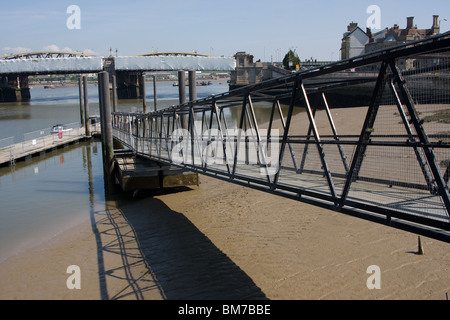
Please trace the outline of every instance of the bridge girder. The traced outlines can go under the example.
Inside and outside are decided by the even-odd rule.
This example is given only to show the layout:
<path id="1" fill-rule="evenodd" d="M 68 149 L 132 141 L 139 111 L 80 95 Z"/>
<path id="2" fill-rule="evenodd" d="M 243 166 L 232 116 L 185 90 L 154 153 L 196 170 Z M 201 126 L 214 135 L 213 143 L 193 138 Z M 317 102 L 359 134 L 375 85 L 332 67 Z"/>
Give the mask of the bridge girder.
<path id="1" fill-rule="evenodd" d="M 132 56 L 138 56 L 136 57 L 143 56 L 186 56 L 205 57 L 216 57 L 216 56 L 204 54 L 202 54 L 195 52 L 190 53 L 188 52 L 154 52 L 150 53 L 147 53 L 135 55 Z"/>
<path id="2" fill-rule="evenodd" d="M 78 52 L 26 52 L 28 53 L 23 53 L 8 55 L 1 57 L 0 56 L 0 60 L 8 60 L 29 59 L 37 59 L 58 58 L 62 58 L 85 57 L 95 57 L 95 56 L 82 53 Z"/>

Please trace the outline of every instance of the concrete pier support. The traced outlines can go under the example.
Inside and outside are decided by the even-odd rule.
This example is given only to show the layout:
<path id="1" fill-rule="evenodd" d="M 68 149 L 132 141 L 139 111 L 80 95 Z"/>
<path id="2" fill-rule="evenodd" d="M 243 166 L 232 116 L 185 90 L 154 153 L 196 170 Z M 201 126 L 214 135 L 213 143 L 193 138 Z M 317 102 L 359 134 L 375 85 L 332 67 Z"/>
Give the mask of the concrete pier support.
<path id="1" fill-rule="evenodd" d="M 5 75 L 1 77 L 0 84 L 0 102 L 19 102 L 23 101 L 26 102 L 30 100 L 31 96 L 29 86 L 28 75 L 21 75 L 13 74 L 11 75 Z"/>
<path id="2" fill-rule="evenodd" d="M 145 80 L 143 72 L 133 71 L 116 71 L 115 77 L 116 81 L 116 89 L 117 95 L 116 99 L 143 99 L 144 110 L 146 108 L 146 101 L 144 98 L 146 94 L 145 85 Z M 113 81 L 113 78 L 110 79 Z"/>
<path id="3" fill-rule="evenodd" d="M 117 94 L 119 99 L 138 99 L 140 96 L 140 92 L 138 83 L 138 79 L 141 73 L 139 72 L 126 72 L 116 71 L 117 85 Z"/>
<path id="4" fill-rule="evenodd" d="M 27 75 L 21 75 L 17 78 L 19 78 L 19 84 L 21 96 L 21 101 L 28 102 L 26 101 L 30 101 L 31 97 L 31 95 L 29 85 L 29 79 Z"/>

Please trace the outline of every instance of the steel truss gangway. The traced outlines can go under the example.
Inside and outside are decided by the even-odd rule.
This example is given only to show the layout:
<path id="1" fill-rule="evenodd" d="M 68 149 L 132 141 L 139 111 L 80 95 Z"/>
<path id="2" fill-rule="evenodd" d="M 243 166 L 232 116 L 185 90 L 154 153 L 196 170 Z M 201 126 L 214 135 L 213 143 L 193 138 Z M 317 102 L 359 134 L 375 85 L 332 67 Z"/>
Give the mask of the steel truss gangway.
<path id="1" fill-rule="evenodd" d="M 313 204 L 445 241 L 450 242 L 450 201 L 448 185 L 450 174 L 450 33 L 385 49 L 325 66 L 296 73 L 148 114 L 131 113 L 113 113 L 113 135 L 140 156 L 173 165 L 230 182 Z"/>

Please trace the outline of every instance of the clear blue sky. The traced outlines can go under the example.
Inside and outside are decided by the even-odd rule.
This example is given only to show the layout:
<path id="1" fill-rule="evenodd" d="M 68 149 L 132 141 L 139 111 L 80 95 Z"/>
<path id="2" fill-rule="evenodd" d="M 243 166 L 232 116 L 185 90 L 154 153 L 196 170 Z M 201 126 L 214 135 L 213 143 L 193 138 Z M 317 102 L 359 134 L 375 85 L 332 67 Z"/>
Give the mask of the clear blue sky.
<path id="1" fill-rule="evenodd" d="M 309 0 L 238 0 L 166 0 L 162 1 L 124 0 L 99 1 L 95 0 L 31 1 L 25 0 L 3 2 L 0 11 L 0 26 L 2 33 L 0 41 L 0 55 L 25 51 L 41 51 L 47 49 L 82 51 L 103 56 L 108 56 L 110 47 L 119 51 L 119 56 L 145 53 L 153 51 L 196 51 L 201 53 L 230 56 L 239 51 L 245 51 L 262 60 L 276 60 L 291 48 L 295 49 L 302 60 L 312 57 L 319 60 L 338 59 L 342 35 L 351 21 L 356 22 L 365 30 L 369 16 L 366 11 L 370 5 L 378 5 L 381 10 L 381 24 L 383 29 L 397 24 L 404 29 L 407 16 L 414 16 L 418 28 L 431 28 L 433 14 L 440 15 L 442 32 L 450 31 L 450 9 L 449 0 L 421 1 L 417 0 L 403 1 L 372 0 L 368 1 L 343 0 L 339 1 Z M 66 11 L 71 4 L 81 8 L 81 30 L 68 30 L 66 23 L 70 15 Z"/>

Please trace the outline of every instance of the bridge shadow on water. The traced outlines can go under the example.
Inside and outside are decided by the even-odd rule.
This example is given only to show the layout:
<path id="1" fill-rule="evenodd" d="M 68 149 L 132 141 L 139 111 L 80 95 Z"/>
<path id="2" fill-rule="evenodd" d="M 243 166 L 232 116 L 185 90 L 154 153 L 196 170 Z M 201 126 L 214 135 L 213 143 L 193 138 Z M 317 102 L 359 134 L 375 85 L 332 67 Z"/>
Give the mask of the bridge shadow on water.
<path id="1" fill-rule="evenodd" d="M 263 300 L 268 298 L 249 276 L 224 253 L 219 250 L 202 232 L 181 213 L 173 211 L 161 200 L 151 197 L 148 197 L 122 205 L 120 209 L 94 213 L 93 228 L 97 237 L 101 299 L 155 299 L 178 300 Z M 120 263 L 112 264 L 108 261 L 114 256 L 116 260 L 120 255 Z"/>

